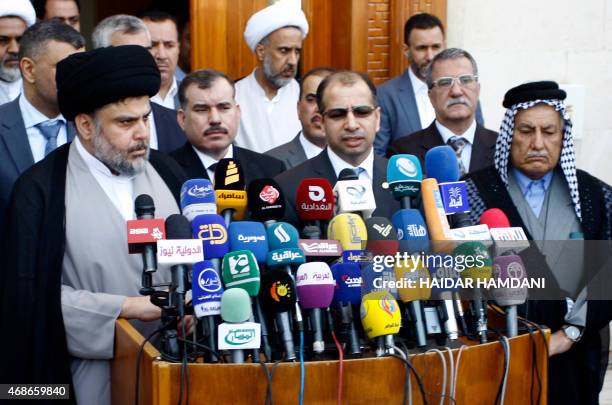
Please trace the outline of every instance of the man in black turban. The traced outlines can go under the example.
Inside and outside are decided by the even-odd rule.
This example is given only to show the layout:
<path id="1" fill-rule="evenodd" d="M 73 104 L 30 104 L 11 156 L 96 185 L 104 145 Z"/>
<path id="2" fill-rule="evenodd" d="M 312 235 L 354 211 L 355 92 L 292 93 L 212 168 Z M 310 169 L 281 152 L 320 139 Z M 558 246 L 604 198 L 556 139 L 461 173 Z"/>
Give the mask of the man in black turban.
<path id="1" fill-rule="evenodd" d="M 2 257 L 3 271 L 0 287 L 0 356 L 6 364 L 0 373 L 2 383 L 46 383 L 71 384 L 71 401 L 86 404 L 110 404 L 110 362 L 113 352 L 115 322 L 117 318 L 131 319 L 136 327 L 143 333 L 156 327 L 161 310 L 139 294 L 142 264 L 140 255 L 128 255 L 126 221 L 134 218 L 134 198 L 142 193 L 153 197 L 158 218 L 179 212 L 179 191 L 185 177 L 174 161 L 149 148 L 150 97 L 158 92 L 161 78 L 154 60 L 147 50 L 139 46 L 124 46 L 100 49 L 73 55 L 60 62 L 57 67 L 58 103 L 63 116 L 75 124 L 77 136 L 73 142 L 58 148 L 23 174 L 16 183 L 9 207 Z M 153 283 L 168 281 L 169 270 L 160 268 L 154 277 Z"/>
<path id="2" fill-rule="evenodd" d="M 524 228 L 532 246 L 521 253 L 528 276 L 545 276 L 547 289 L 540 291 L 530 291 L 530 299 L 523 308 L 523 315 L 532 321 L 548 326 L 552 333 L 549 344 L 548 399 L 550 404 L 597 404 L 608 356 L 602 356 L 602 348 L 608 351 L 609 331 L 607 327 L 612 315 L 610 304 L 611 290 L 610 245 L 607 241 L 612 240 L 612 187 L 576 167 L 572 133 L 572 124 L 564 102 L 566 94 L 555 82 L 543 81 L 519 85 L 506 93 L 503 104 L 507 109 L 498 136 L 493 166 L 470 174 L 466 178 L 469 194 L 472 222 L 477 223 L 482 213 L 489 208 L 499 208 L 507 215 L 511 226 Z"/>

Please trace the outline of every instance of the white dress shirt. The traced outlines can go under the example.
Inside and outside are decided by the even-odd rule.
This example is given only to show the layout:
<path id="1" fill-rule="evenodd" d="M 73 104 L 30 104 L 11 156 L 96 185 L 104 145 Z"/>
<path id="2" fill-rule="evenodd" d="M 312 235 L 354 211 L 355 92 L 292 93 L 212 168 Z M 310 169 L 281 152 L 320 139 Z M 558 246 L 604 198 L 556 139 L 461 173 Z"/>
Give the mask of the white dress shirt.
<path id="1" fill-rule="evenodd" d="M 462 134 L 456 134 L 441 124 L 436 120 L 435 124 L 439 132 L 442 137 L 445 144 L 447 144 L 449 139 L 454 136 L 463 137 L 467 142 L 462 151 L 461 155 L 461 159 L 467 174 L 469 170 L 471 156 L 475 135 L 476 125 L 476 121 L 474 120 L 468 129 Z"/>
<path id="2" fill-rule="evenodd" d="M 435 118 L 435 111 L 429 98 L 427 84 L 416 76 L 413 71 L 409 67 L 409 78 L 410 78 L 414 93 L 422 129 L 427 128 Z"/>
<path id="3" fill-rule="evenodd" d="M 158 138 L 155 123 L 155 119 L 153 110 L 149 116 L 149 123 L 150 135 L 149 144 L 150 148 L 157 150 L 158 150 Z"/>
<path id="4" fill-rule="evenodd" d="M 373 181 L 373 174 L 374 152 L 372 147 L 367 158 L 358 166 L 354 166 L 349 163 L 345 161 L 332 150 L 328 146 L 327 150 L 329 158 L 337 178 L 340 172 L 345 168 L 356 169 L 360 167 L 364 169 L 365 171 L 359 174 L 359 180 L 367 180 L 371 182 Z"/>
<path id="5" fill-rule="evenodd" d="M 211 182 L 214 186 L 214 171 L 208 169 L 212 164 L 216 164 L 221 159 L 217 160 L 202 152 L 196 148 L 192 144 L 192 147 L 201 161 L 206 170 Z M 233 158 L 233 146 L 234 145 L 230 144 L 226 153 L 222 158 Z"/>
<path id="6" fill-rule="evenodd" d="M 178 91 L 178 87 L 177 82 L 175 77 L 173 77 L 172 83 L 170 88 L 164 99 L 161 95 L 162 94 L 158 93 L 153 97 L 152 96 L 151 101 L 161 105 L 167 108 L 175 110 L 177 107 L 175 104 L 175 97 Z"/>
<path id="7" fill-rule="evenodd" d="M 302 131 L 300 131 L 299 138 L 300 143 L 305 153 L 307 159 L 310 159 L 316 156 L 322 152 L 323 148 L 321 148 L 310 141 L 305 137 Z"/>
<path id="8" fill-rule="evenodd" d="M 261 153 L 265 152 L 273 148 L 290 141 L 301 128 L 297 112 L 297 103 L 299 96 L 299 85 L 296 80 L 292 80 L 286 85 L 278 89 L 276 96 L 269 100 L 264 90 L 255 79 L 255 69 L 250 75 L 236 83 L 236 101 L 240 107 L 241 117 L 238 134 L 235 140 L 236 145 Z"/>
<path id="9" fill-rule="evenodd" d="M 35 163 L 41 160 L 45 157 L 45 148 L 48 141 L 36 126 L 41 123 L 50 120 L 60 120 L 64 122 L 64 124 L 60 129 L 57 138 L 57 146 L 59 147 L 67 142 L 67 134 L 66 121 L 61 114 L 53 118 L 49 118 L 35 108 L 27 99 L 23 93 L 19 98 L 19 106 L 21 110 L 23 121 L 34 160 Z"/>
<path id="10" fill-rule="evenodd" d="M 88 152 L 76 136 L 74 140 L 77 150 L 87 165 L 91 173 L 110 200 L 125 220 L 130 220 L 135 218 L 134 206 L 133 185 L 134 176 L 115 175 L 99 160 Z"/>
<path id="11" fill-rule="evenodd" d="M 0 80 L 0 105 L 14 100 L 22 91 L 22 79 L 20 78 L 13 82 L 7 82 Z"/>

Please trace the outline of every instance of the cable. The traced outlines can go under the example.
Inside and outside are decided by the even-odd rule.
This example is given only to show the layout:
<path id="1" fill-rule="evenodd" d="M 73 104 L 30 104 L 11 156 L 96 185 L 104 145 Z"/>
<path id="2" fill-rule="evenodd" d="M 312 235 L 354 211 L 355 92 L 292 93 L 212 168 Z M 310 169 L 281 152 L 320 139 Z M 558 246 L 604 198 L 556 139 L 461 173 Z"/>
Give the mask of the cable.
<path id="1" fill-rule="evenodd" d="M 304 396 L 305 380 L 305 376 L 304 353 L 304 331 L 300 329 L 300 344 L 299 348 L 300 366 L 300 382 L 299 401 L 299 405 L 303 405 Z"/>
<path id="2" fill-rule="evenodd" d="M 449 356 L 450 367 L 450 371 L 449 375 L 450 379 L 449 386 L 449 396 L 452 401 L 455 402 L 453 393 L 455 388 L 455 374 L 454 359 L 452 351 L 450 347 L 446 346 L 445 349 Z"/>
<path id="3" fill-rule="evenodd" d="M 260 363 L 264 368 L 267 378 L 268 382 L 268 386 L 266 392 L 266 397 L 264 405 L 273 405 L 273 399 L 272 382 L 277 366 L 283 361 L 285 356 L 284 356 L 279 360 L 275 361 L 271 368 L 270 372 L 268 372 L 267 365 L 261 361 Z"/>
<path id="4" fill-rule="evenodd" d="M 218 359 L 219 357 L 220 362 L 225 363 L 225 358 L 217 351 L 204 344 L 187 340 L 181 338 L 177 338 L 179 342 L 185 342 L 185 343 L 199 347 L 203 349 L 207 352 L 211 353 L 217 357 Z"/>
<path id="5" fill-rule="evenodd" d="M 423 405 L 428 405 L 428 403 L 425 392 L 422 380 L 420 376 L 416 371 L 410 362 L 410 361 L 405 359 L 399 355 L 393 354 L 392 353 L 387 355 L 396 358 L 402 361 L 406 365 L 407 369 L 407 375 L 411 370 L 415 378 L 421 394 Z"/>
<path id="6" fill-rule="evenodd" d="M 139 398 L 140 390 L 139 392 L 140 374 L 140 365 L 144 348 L 147 342 L 148 342 L 156 335 L 162 331 L 172 323 L 164 324 L 154 331 L 148 336 L 145 339 L 140 345 L 136 360 L 136 375 L 135 382 L 136 386 L 135 395 L 135 402 L 134 400 L 135 405 L 139 405 Z"/>
<path id="7" fill-rule="evenodd" d="M 186 327 L 185 323 L 184 310 L 182 312 L 180 308 L 178 309 L 181 313 L 180 320 L 181 318 L 181 326 L 182 334 L 183 338 L 181 339 L 183 344 L 183 354 L 181 362 L 181 368 L 180 381 L 179 392 L 178 405 L 182 405 L 183 401 L 183 392 L 184 386 L 186 391 L 185 397 L 187 405 L 189 404 L 189 371 L 187 363 L 187 340 L 185 340 L 186 334 Z"/>
<path id="8" fill-rule="evenodd" d="M 428 350 L 427 349 L 426 353 L 437 353 L 440 359 L 440 361 L 442 365 L 442 393 L 440 397 L 440 405 L 444 405 L 444 401 L 446 393 L 447 371 L 447 365 L 446 360 L 444 355 L 439 349 L 435 348 L 432 349 Z"/>
<path id="9" fill-rule="evenodd" d="M 339 354 L 338 378 L 339 378 L 337 390 L 337 405 L 342 405 L 343 397 L 343 385 L 344 359 L 344 355 L 343 348 L 336 336 L 335 331 L 331 330 L 331 334 Z"/>
<path id="10" fill-rule="evenodd" d="M 457 381 L 459 373 L 459 367 L 460 363 L 461 355 L 463 351 L 467 346 L 466 345 L 462 345 L 459 350 L 458 353 L 455 368 L 455 373 L 453 385 L 453 389 L 451 394 L 451 398 L 455 398 L 457 385 Z"/>
<path id="11" fill-rule="evenodd" d="M 506 336 L 500 335 L 499 337 L 499 341 L 502 345 L 504 352 L 504 370 L 500 384 L 500 386 L 496 397 L 495 404 L 504 405 L 505 396 L 507 385 L 507 380 L 510 363 L 510 344 L 508 339 Z"/>

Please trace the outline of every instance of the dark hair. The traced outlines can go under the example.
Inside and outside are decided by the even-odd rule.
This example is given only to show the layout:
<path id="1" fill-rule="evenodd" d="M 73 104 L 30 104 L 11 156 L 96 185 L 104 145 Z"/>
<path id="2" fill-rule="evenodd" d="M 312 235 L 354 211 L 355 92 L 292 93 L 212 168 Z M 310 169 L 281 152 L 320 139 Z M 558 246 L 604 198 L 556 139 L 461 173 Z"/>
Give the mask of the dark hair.
<path id="1" fill-rule="evenodd" d="M 147 10 L 137 16 L 144 21 L 146 19 L 155 22 L 163 22 L 168 20 L 172 21 L 177 28 L 178 33 L 178 23 L 176 17 L 164 11 L 156 10 Z"/>
<path id="2" fill-rule="evenodd" d="M 308 77 L 313 76 L 322 77 L 320 78 L 325 78 L 331 74 L 337 72 L 337 69 L 329 67 L 316 67 L 307 72 L 300 80 L 300 88 L 299 99 L 302 99 L 303 95 L 303 85 Z"/>
<path id="3" fill-rule="evenodd" d="M 195 84 L 201 89 L 209 89 L 217 79 L 224 79 L 232 86 L 233 96 L 235 95 L 235 90 L 234 81 L 223 72 L 211 69 L 204 69 L 188 73 L 181 82 L 178 89 L 178 96 L 181 108 L 185 109 L 187 104 L 186 90 L 191 85 Z"/>
<path id="4" fill-rule="evenodd" d="M 39 20 L 43 20 L 46 13 L 46 6 L 47 0 L 31 0 L 31 2 L 35 11 L 37 19 Z M 76 5 L 80 13 L 80 5 L 79 0 L 72 0 Z"/>
<path id="5" fill-rule="evenodd" d="M 326 77 L 319 85 L 316 96 L 317 96 L 317 107 L 321 113 L 325 112 L 325 106 L 323 100 L 326 89 L 332 84 L 338 82 L 345 86 L 351 86 L 361 81 L 365 82 L 371 92 L 372 97 L 372 101 L 376 106 L 376 88 L 372 81 L 367 74 L 348 70 L 340 70 Z"/>
<path id="6" fill-rule="evenodd" d="M 472 66 L 473 74 L 477 76 L 478 74 L 478 68 L 475 60 L 472 55 L 468 52 L 462 49 L 456 48 L 448 48 L 434 56 L 427 68 L 425 80 L 429 89 L 433 88 L 433 78 L 432 74 L 434 65 L 440 61 L 445 60 L 449 60 L 461 58 L 465 58 L 469 60 Z"/>
<path id="7" fill-rule="evenodd" d="M 26 30 L 20 40 L 19 59 L 26 57 L 36 59 L 43 50 L 47 43 L 52 40 L 69 44 L 76 49 L 85 47 L 85 41 L 82 35 L 72 27 L 57 20 L 48 20 L 39 22 L 33 25 Z"/>
<path id="8" fill-rule="evenodd" d="M 439 27 L 443 35 L 446 34 L 442 23 L 440 19 L 432 14 L 424 13 L 420 13 L 412 16 L 407 20 L 404 26 L 404 42 L 407 46 L 409 43 L 410 33 L 415 29 L 429 29 Z"/>

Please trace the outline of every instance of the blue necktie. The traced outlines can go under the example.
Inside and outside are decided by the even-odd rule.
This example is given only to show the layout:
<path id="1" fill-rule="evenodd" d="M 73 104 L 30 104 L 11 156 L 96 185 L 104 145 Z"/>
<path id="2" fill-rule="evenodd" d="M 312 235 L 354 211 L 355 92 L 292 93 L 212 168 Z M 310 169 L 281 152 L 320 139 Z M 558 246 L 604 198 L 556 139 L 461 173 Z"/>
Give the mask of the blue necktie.
<path id="1" fill-rule="evenodd" d="M 361 167 L 358 167 L 354 169 L 356 173 L 358 178 L 359 178 L 361 174 L 366 172 L 366 170 L 365 169 Z"/>
<path id="2" fill-rule="evenodd" d="M 467 144 L 467 140 L 462 137 L 456 136 L 452 136 L 447 143 L 454 149 L 459 165 L 460 172 L 460 176 L 466 175 L 466 170 L 461 157 L 463 150 Z"/>
<path id="3" fill-rule="evenodd" d="M 544 179 L 540 179 L 529 182 L 527 186 L 525 195 L 527 201 L 536 217 L 539 217 L 543 203 L 546 191 L 544 185 L 545 181 Z"/>
<path id="4" fill-rule="evenodd" d="M 57 138 L 60 130 L 64 122 L 60 120 L 48 120 L 40 123 L 36 125 L 36 126 L 45 138 L 47 141 L 44 155 L 46 156 L 57 147 Z"/>

